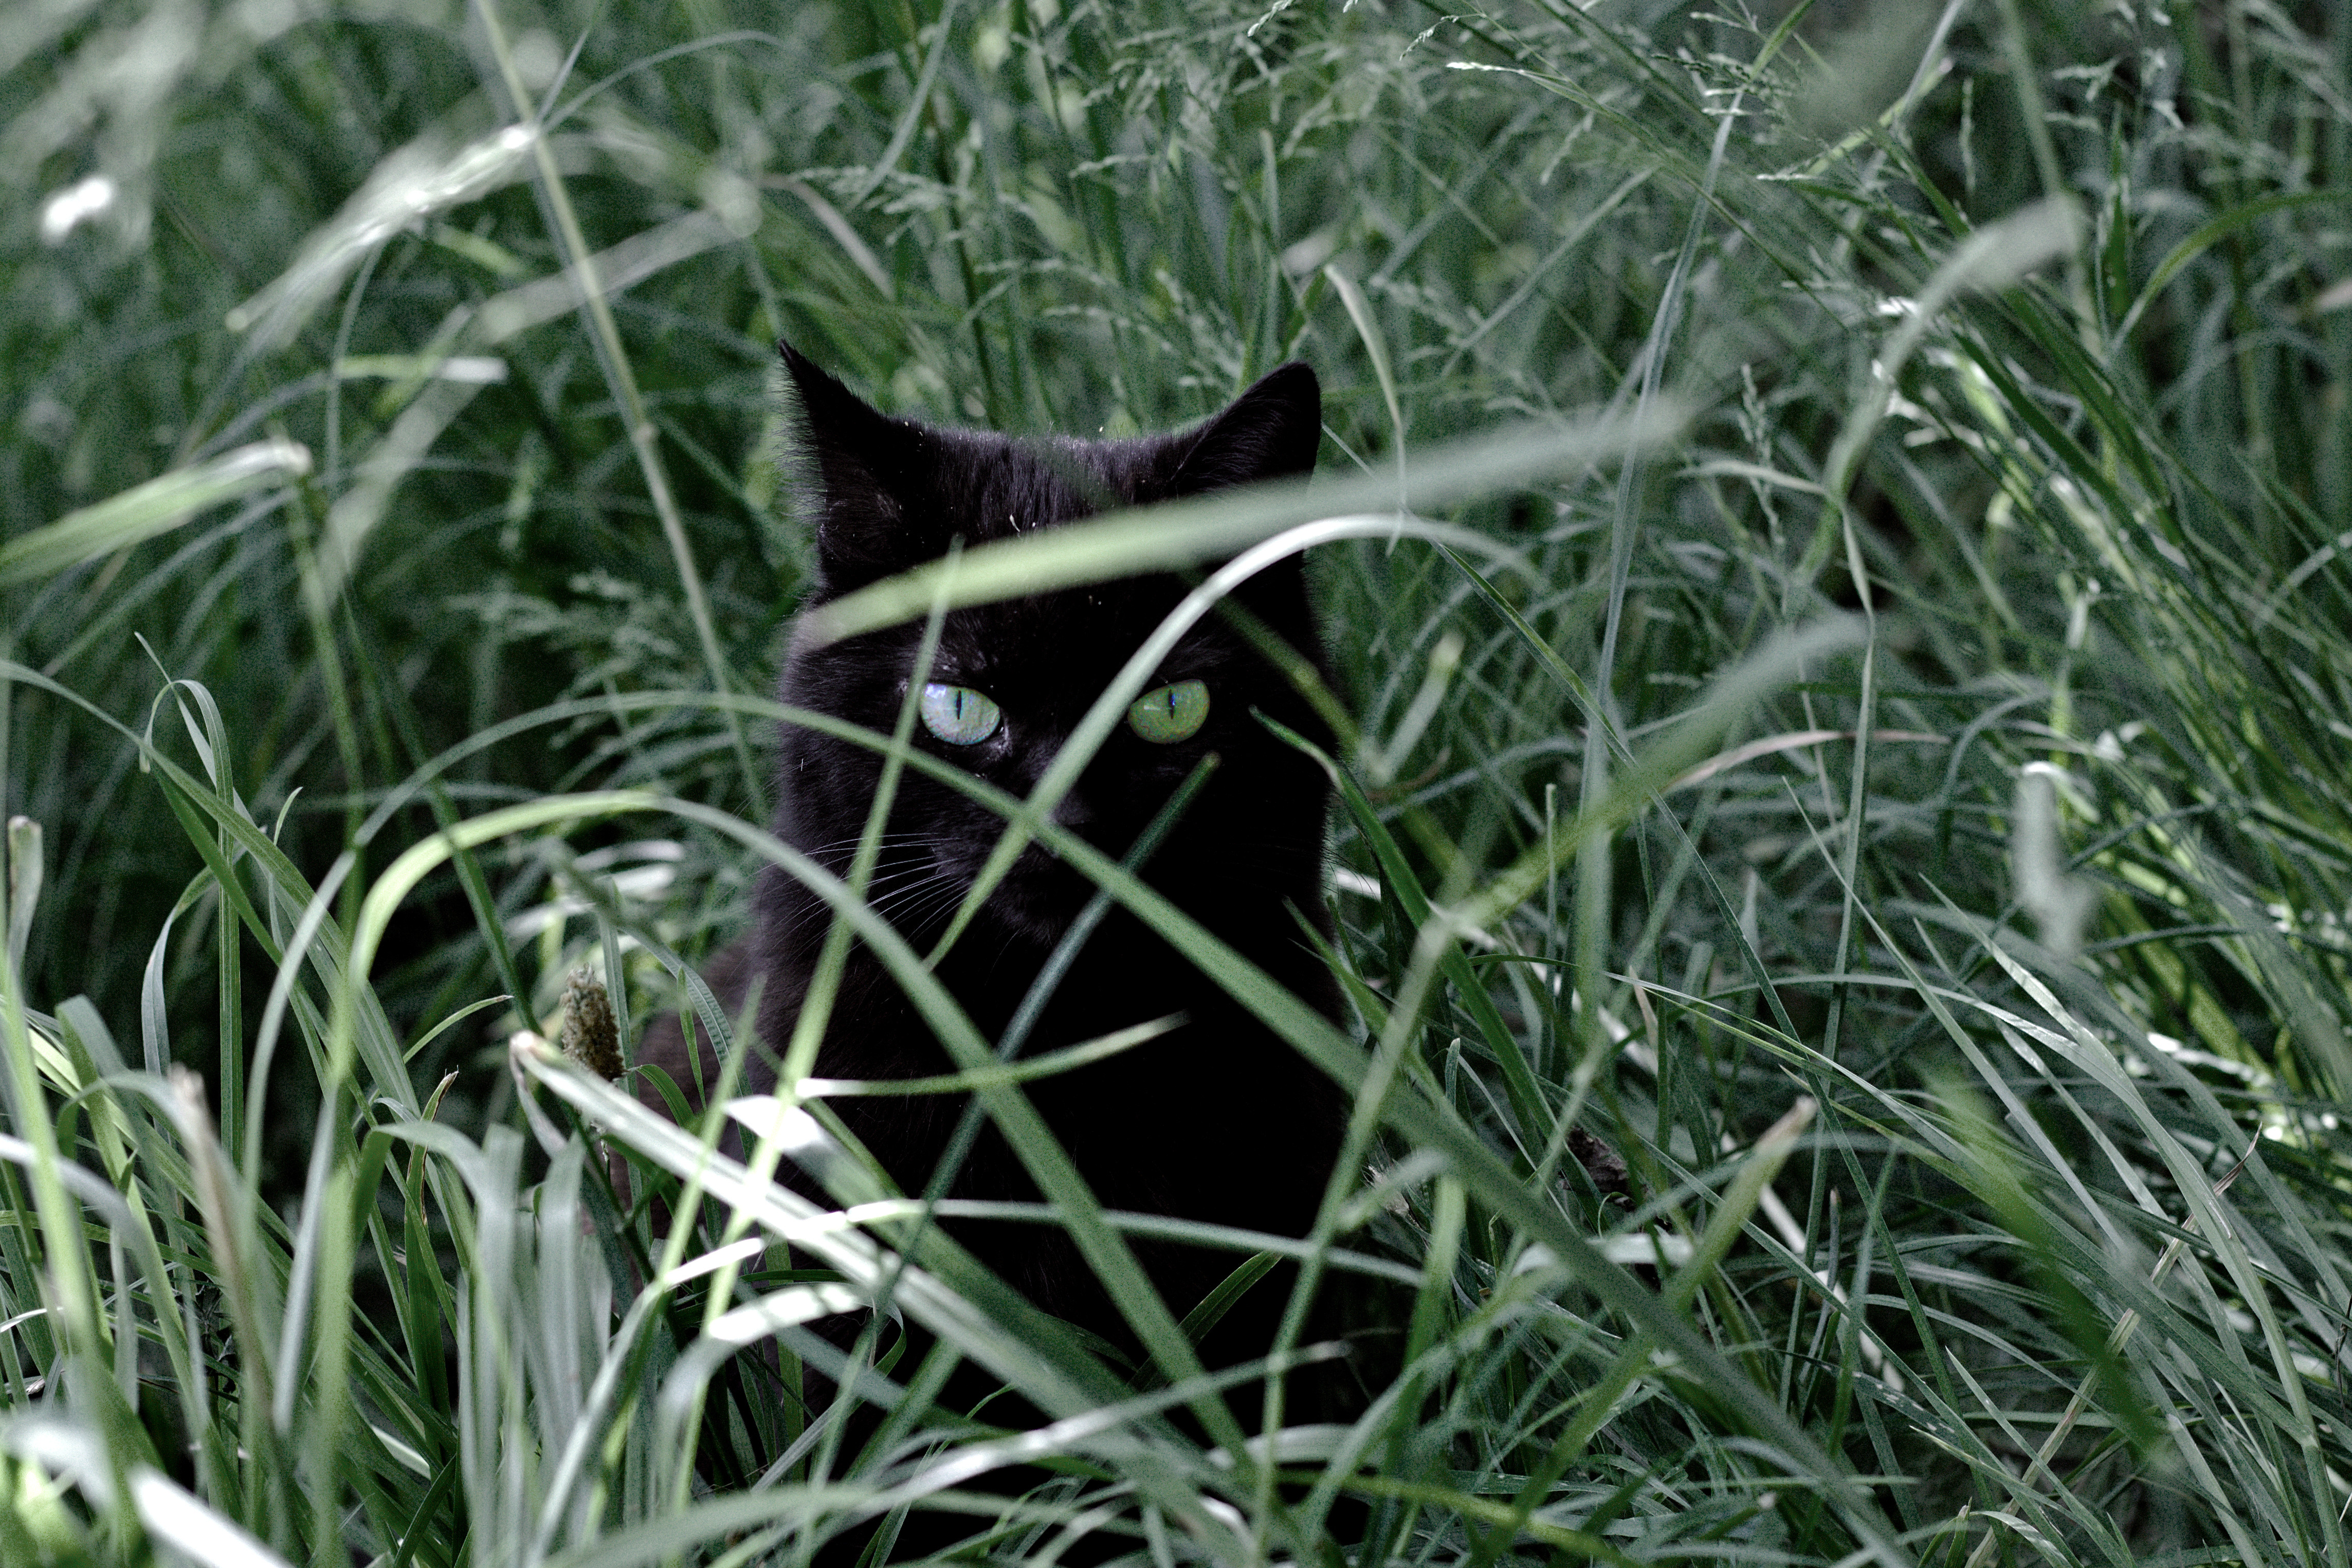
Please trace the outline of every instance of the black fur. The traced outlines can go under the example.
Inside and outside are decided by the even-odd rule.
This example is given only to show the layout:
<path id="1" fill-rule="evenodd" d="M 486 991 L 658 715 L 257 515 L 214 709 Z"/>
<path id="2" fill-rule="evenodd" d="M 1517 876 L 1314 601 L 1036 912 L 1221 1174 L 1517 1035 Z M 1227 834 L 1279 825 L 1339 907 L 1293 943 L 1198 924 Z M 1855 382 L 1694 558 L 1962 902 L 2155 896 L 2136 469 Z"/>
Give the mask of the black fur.
<path id="1" fill-rule="evenodd" d="M 1344 1109 L 1335 1088 L 1138 922 L 1116 910 L 1091 937 L 1022 1050 L 1028 1057 L 1177 1012 L 1186 1025 L 1118 1057 L 1029 1085 L 1027 1091 L 1103 1205 L 1294 1235 L 1307 1229 L 1336 1156 Z M 1283 365 L 1202 426 L 1177 435 L 1122 441 L 1024 440 L 883 416 L 787 345 L 782 348 L 798 395 L 805 508 L 814 526 L 818 604 L 941 554 L 954 539 L 969 546 L 1065 523 L 1111 505 L 1156 501 L 1310 471 L 1319 438 L 1319 387 L 1307 366 Z M 1055 813 L 1058 821 L 1117 859 L 1206 752 L 1222 764 L 1149 865 L 1145 879 L 1299 995 L 1336 1018 L 1339 997 L 1298 923 L 1329 934 L 1320 890 L 1328 786 L 1318 765 L 1270 734 L 1258 712 L 1309 736 L 1322 728 L 1295 688 L 1220 616 L 1209 616 L 1160 666 L 1160 680 L 1203 679 L 1212 696 L 1206 725 L 1190 741 L 1154 746 L 1120 725 Z M 1099 691 L 1186 589 L 1175 577 L 1153 575 L 961 610 L 948 616 L 929 679 L 982 689 L 1003 707 L 1003 729 L 980 746 L 948 746 L 916 725 L 915 741 L 1015 795 L 1027 795 Z M 1092 886 L 1033 845 L 937 971 L 986 1037 L 998 1037 Z M 934 942 L 1003 829 L 994 814 L 910 771 L 903 776 L 869 898 L 922 952 Z M 758 882 L 755 933 L 710 966 L 723 1002 L 738 1006 L 753 974 L 763 977 L 757 1032 L 768 1050 L 784 1049 L 828 927 L 824 905 L 773 867 Z M 848 869 L 881 765 L 874 752 L 790 726 L 780 736 L 778 836 L 839 873 Z M 851 959 L 817 1061 L 819 1076 L 881 1079 L 945 1073 L 952 1065 L 881 966 L 861 949 Z M 901 709 L 922 629 L 915 624 L 788 656 L 781 700 L 888 732 Z M 1053 1226 L 967 1224 L 958 1237 L 1039 1306 L 1118 1342 L 1128 1338 L 1074 1247 Z M 962 1110 L 961 1099 L 844 1098 L 832 1105 L 906 1192 L 922 1192 Z M 1323 653 L 1297 560 L 1258 575 L 1236 597 L 1251 614 L 1319 667 Z M 1157 1245 L 1139 1249 L 1173 1312 L 1182 1315 L 1241 1260 L 1236 1255 Z M 1261 1283 L 1203 1350 L 1212 1365 L 1264 1352 L 1286 1293 L 1279 1276 Z M 952 1184 L 958 1197 L 1033 1200 L 1038 1195 L 1005 1143 L 986 1129 Z M 673 1027 L 648 1037 L 646 1058 L 691 1081 Z"/>

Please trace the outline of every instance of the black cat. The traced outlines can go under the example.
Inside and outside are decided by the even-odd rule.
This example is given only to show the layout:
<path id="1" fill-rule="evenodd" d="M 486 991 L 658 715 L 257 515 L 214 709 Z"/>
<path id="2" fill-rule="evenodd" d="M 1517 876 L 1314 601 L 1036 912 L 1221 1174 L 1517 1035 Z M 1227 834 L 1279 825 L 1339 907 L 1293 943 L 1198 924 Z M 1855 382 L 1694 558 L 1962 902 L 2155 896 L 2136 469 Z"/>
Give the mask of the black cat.
<path id="1" fill-rule="evenodd" d="M 1092 933 L 1020 1047 L 1024 1058 L 1176 1014 L 1182 1026 L 1116 1057 L 1026 1085 L 1026 1091 L 1103 1205 L 1297 1236 L 1308 1229 L 1339 1149 L 1345 1107 L 1335 1087 L 1138 921 L 1115 909 Z M 1199 428 L 1135 440 L 1018 439 L 883 416 L 788 345 L 780 345 L 798 394 L 803 507 L 814 523 L 818 576 L 811 602 L 818 605 L 945 552 L 1062 524 L 1108 507 L 1158 501 L 1310 472 L 1320 437 L 1319 387 L 1305 364 L 1276 368 Z M 1321 740 L 1324 727 L 1295 688 L 1226 617 L 1213 615 L 1184 637 L 1053 816 L 1114 859 L 1124 855 L 1207 752 L 1221 763 L 1146 864 L 1147 881 L 1303 999 L 1336 1019 L 1340 998 L 1299 923 L 1329 936 L 1321 891 L 1328 784 L 1318 764 L 1276 736 L 1259 717 Z M 1027 795 L 1104 687 L 1187 589 L 1175 576 L 1150 575 L 951 612 L 919 694 L 916 744 L 1015 795 Z M 1033 843 L 935 970 L 985 1037 L 1001 1038 L 1046 959 L 1094 891 L 1086 879 Z M 1001 816 L 910 769 L 900 781 L 868 899 L 922 952 L 936 943 L 1003 829 Z M 785 1048 L 828 930 L 827 907 L 779 868 L 768 868 L 756 887 L 757 930 L 707 971 L 731 1013 L 761 977 L 757 1031 L 762 1052 Z M 882 763 L 874 751 L 789 725 L 780 738 L 778 837 L 845 875 L 875 795 Z M 820 1077 L 873 1079 L 945 1074 L 953 1065 L 882 966 L 861 948 L 850 959 L 816 1061 Z M 919 622 L 822 647 L 796 644 L 782 674 L 781 700 L 889 732 L 906 701 L 923 628 Z M 1065 1232 L 1049 1225 L 961 1223 L 950 1228 L 989 1266 L 1043 1309 L 1132 1348 L 1122 1324 Z M 905 1192 L 924 1191 L 962 1112 L 961 1096 L 836 1099 L 830 1104 Z M 1324 654 L 1296 556 L 1237 590 L 1238 607 L 1319 668 Z M 1185 1314 L 1242 1260 L 1234 1253 L 1148 1243 L 1138 1249 L 1172 1311 Z M 1288 1290 L 1278 1274 L 1246 1295 L 1202 1349 L 1211 1366 L 1265 1353 Z M 1002 1137 L 984 1127 L 949 1190 L 954 1197 L 1035 1201 L 1037 1193 Z M 643 1058 L 693 1084 L 675 1026 L 649 1035 Z M 772 1057 L 751 1068 L 750 1089 L 772 1082 Z"/>

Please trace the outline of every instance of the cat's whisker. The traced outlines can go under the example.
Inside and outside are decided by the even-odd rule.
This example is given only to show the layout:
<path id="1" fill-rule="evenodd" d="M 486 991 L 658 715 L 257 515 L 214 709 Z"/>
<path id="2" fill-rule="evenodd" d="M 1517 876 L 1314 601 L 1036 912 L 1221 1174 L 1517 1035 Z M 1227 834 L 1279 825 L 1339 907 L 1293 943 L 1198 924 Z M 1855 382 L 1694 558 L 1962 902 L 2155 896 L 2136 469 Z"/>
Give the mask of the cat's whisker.
<path id="1" fill-rule="evenodd" d="M 938 875 L 936 868 L 929 865 L 911 865 L 894 868 L 887 873 L 876 875 L 868 880 L 863 896 L 869 904 L 875 903 L 895 892 L 929 880 Z"/>
<path id="2" fill-rule="evenodd" d="M 837 839 L 822 845 L 803 847 L 803 852 L 814 857 L 826 857 L 844 851 L 853 851 L 866 841 L 862 834 Z M 930 835 L 918 830 L 882 834 L 875 842 L 885 852 L 895 847 L 928 842 Z"/>
<path id="3" fill-rule="evenodd" d="M 870 901 L 869 906 L 875 913 L 899 926 L 919 923 L 908 918 L 914 912 L 961 899 L 966 888 L 961 879 L 940 875 L 934 875 L 912 885 L 897 889 L 885 898 Z"/>

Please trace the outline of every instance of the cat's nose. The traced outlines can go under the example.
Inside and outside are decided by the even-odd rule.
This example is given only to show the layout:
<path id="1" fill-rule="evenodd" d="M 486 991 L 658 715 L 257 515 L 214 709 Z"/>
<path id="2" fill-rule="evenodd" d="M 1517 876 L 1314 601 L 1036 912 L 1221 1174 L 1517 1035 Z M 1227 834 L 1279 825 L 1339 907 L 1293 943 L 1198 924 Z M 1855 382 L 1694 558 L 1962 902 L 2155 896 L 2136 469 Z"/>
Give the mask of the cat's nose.
<path id="1" fill-rule="evenodd" d="M 1066 830 L 1082 835 L 1096 819 L 1097 814 L 1083 793 L 1074 789 L 1064 795 L 1051 814 L 1053 823 Z"/>

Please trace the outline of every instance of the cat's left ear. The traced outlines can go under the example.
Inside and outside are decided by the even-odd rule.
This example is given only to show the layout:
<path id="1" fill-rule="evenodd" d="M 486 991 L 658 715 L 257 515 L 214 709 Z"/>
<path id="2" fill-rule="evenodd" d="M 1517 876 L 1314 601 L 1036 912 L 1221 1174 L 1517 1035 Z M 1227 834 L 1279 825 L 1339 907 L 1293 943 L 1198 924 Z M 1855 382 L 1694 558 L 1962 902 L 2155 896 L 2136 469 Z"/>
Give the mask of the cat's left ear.
<path id="1" fill-rule="evenodd" d="M 925 451 L 930 435 L 912 421 L 886 416 L 785 342 L 778 346 L 798 397 L 800 454 L 807 470 L 803 481 L 821 574 L 829 591 L 842 592 L 904 569 L 940 552 L 946 541 L 934 539 L 930 521 L 939 509 L 926 503 L 923 479 L 937 458 Z"/>
<path id="2" fill-rule="evenodd" d="M 1312 472 L 1321 435 L 1319 383 L 1311 367 L 1293 361 L 1273 370 L 1244 392 L 1231 405 L 1196 430 L 1169 438 L 1160 492 L 1163 499 L 1194 495 L 1259 481 L 1300 476 Z"/>

